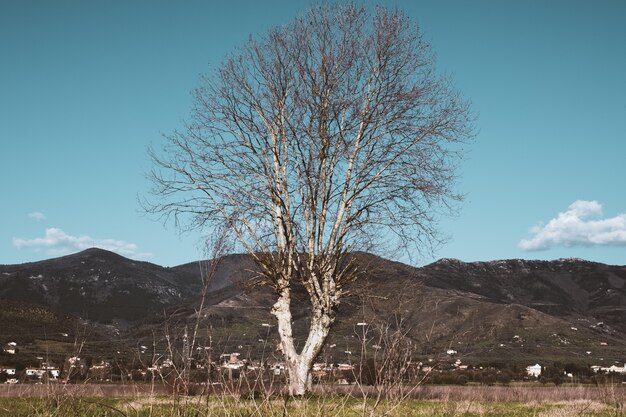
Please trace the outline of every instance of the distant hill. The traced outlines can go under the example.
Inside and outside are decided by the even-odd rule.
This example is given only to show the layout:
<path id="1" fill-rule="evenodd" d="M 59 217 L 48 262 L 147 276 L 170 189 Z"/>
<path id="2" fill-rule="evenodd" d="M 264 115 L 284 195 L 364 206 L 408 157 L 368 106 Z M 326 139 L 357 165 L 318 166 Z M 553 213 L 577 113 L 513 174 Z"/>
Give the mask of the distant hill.
<path id="1" fill-rule="evenodd" d="M 201 284 L 199 273 L 193 273 L 190 269 L 174 270 L 149 263 L 131 260 L 111 252 L 94 248 L 75 254 L 38 262 L 15 265 L 0 266 L 0 298 L 46 305 L 59 312 L 75 314 L 92 320 L 106 322 L 115 318 L 130 320 L 138 319 L 152 313 L 158 312 L 196 293 Z"/>
<path id="2" fill-rule="evenodd" d="M 427 286 L 464 291 L 484 296 L 490 301 L 498 303 L 519 304 L 553 315 L 561 317 L 569 316 L 582 319 L 593 318 L 593 322 L 604 322 L 605 328 L 609 325 L 626 334 L 626 266 L 613 266 L 576 259 L 562 259 L 554 261 L 505 260 L 499 261 L 466 263 L 456 260 L 444 259 L 422 268 L 420 272 Z"/>
<path id="3" fill-rule="evenodd" d="M 336 360 L 349 360 L 347 352 L 358 352 L 364 338 L 369 350 L 380 348 L 380 329 L 404 332 L 424 358 L 442 358 L 450 348 L 465 360 L 488 361 L 512 360 L 523 362 L 539 359 L 608 363 L 626 358 L 626 268 L 572 259 L 549 261 L 510 260 L 467 263 L 446 258 L 419 269 L 364 253 L 352 254 L 363 273 L 362 280 L 348 288 L 349 294 L 342 304 L 328 343 L 328 350 Z M 198 313 L 198 301 L 201 285 L 200 271 L 209 263 L 197 262 L 170 268 L 131 260 L 100 249 L 91 249 L 80 253 L 36 263 L 0 266 L 0 299 L 45 306 L 53 311 L 110 324 L 107 329 L 123 333 L 121 337 L 146 345 L 165 327 L 192 325 L 200 313 L 201 337 L 219 345 L 215 349 L 247 351 L 252 354 L 272 350 L 278 340 L 270 310 L 274 297 L 268 288 L 246 289 L 245 283 L 254 276 L 255 265 L 248 255 L 230 255 L 223 258 L 211 284 L 204 310 Z M 302 341 L 307 331 L 307 298 L 301 290 L 295 290 L 294 308 L 295 336 Z M 124 328 L 117 325 L 121 320 L 128 323 Z"/>

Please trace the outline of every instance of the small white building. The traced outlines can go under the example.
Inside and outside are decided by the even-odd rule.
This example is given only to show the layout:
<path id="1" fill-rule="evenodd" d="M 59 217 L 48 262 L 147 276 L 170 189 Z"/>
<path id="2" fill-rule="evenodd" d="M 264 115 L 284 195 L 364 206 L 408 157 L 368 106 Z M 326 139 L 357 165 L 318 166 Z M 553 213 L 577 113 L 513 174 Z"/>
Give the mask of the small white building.
<path id="1" fill-rule="evenodd" d="M 285 372 L 285 364 L 281 362 L 277 362 L 270 366 L 270 368 L 273 370 L 273 374 L 276 375 L 280 375 Z"/>
<path id="2" fill-rule="evenodd" d="M 8 375 L 15 375 L 16 373 L 16 369 L 17 368 L 0 366 L 0 373 L 5 373 Z"/>
<path id="3" fill-rule="evenodd" d="M 80 357 L 72 356 L 74 357 L 70 357 L 67 359 L 71 367 L 72 366 L 76 366 L 80 365 L 81 358 Z"/>
<path id="4" fill-rule="evenodd" d="M 340 363 L 337 365 L 337 369 L 341 371 L 350 371 L 354 369 L 354 367 L 352 364 L 344 363 Z"/>
<path id="5" fill-rule="evenodd" d="M 321 371 L 326 369 L 327 365 L 325 363 L 321 363 L 317 362 L 319 363 L 314 363 L 312 369 L 314 371 Z"/>
<path id="6" fill-rule="evenodd" d="M 600 371 L 608 373 L 615 373 L 626 374 L 626 364 L 623 364 L 625 365 L 621 367 L 614 365 L 607 367 L 598 366 L 598 365 L 591 366 L 591 369 L 596 373 Z"/>
<path id="7" fill-rule="evenodd" d="M 541 375 L 542 368 L 541 365 L 537 364 L 529 366 L 526 367 L 526 372 L 529 376 L 538 377 Z"/>
<path id="8" fill-rule="evenodd" d="M 26 376 L 33 377 L 42 378 L 45 372 L 45 370 L 37 368 L 26 368 L 25 371 Z"/>

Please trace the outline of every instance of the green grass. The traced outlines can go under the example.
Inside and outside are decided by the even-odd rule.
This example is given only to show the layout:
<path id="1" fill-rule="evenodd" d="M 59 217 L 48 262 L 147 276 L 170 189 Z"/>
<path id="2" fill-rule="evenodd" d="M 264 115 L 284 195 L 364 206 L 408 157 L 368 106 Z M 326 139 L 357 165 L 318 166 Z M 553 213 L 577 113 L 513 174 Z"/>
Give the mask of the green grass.
<path id="1" fill-rule="evenodd" d="M 221 417 L 284 416 L 303 417 L 326 416 L 346 417 L 371 416 L 388 416 L 393 417 L 412 416 L 517 417 L 567 417 L 571 416 L 594 417 L 624 417 L 623 407 L 591 401 L 574 401 L 547 403 L 540 403 L 465 401 L 422 400 L 388 401 L 379 402 L 343 396 L 315 396 L 301 400 L 278 397 L 270 400 L 254 400 L 223 396 L 211 397 L 155 397 L 115 398 L 54 396 L 49 397 L 13 398 L 0 398 L 0 416 L 33 417 L 73 417 L 86 416 L 103 417 L 116 416 L 139 417 L 192 417 L 209 416 Z"/>

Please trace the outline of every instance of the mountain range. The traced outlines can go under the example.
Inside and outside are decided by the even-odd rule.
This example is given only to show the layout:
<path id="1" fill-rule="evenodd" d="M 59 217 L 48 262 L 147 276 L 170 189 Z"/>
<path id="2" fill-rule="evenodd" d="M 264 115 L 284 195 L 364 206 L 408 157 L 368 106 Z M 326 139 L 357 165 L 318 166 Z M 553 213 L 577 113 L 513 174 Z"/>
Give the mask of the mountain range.
<path id="1" fill-rule="evenodd" d="M 443 259 L 420 268 L 410 266 L 365 253 L 351 254 L 363 275 L 348 288 L 326 347 L 337 361 L 363 348 L 378 349 L 389 341 L 389 335 L 401 333 L 424 358 L 446 357 L 449 351 L 469 362 L 553 360 L 592 363 L 609 363 L 626 360 L 626 266 L 615 266 L 575 259 L 548 261 L 509 260 L 468 263 L 453 259 Z M 35 346 L 51 334 L 60 342 L 65 338 L 78 337 L 79 323 L 92 325 L 91 338 L 101 341 L 116 339 L 130 349 L 162 339 L 164 327 L 179 337 L 183 330 L 198 324 L 201 331 L 198 335 L 224 351 L 246 350 L 253 355 L 274 347 L 278 339 L 270 311 L 274 296 L 270 290 L 247 285 L 255 276 L 255 264 L 248 255 L 228 255 L 220 259 L 201 311 L 199 305 L 202 286 L 201 273 L 212 261 L 197 262 L 169 268 L 128 259 L 108 251 L 94 248 L 79 253 L 43 261 L 16 265 L 0 265 L 0 344 L 19 338 L 24 345 Z M 295 336 L 303 341 L 308 328 L 306 295 L 296 288 L 293 310 Z M 28 319 L 30 311 L 37 311 L 38 317 L 47 317 L 46 321 Z"/>

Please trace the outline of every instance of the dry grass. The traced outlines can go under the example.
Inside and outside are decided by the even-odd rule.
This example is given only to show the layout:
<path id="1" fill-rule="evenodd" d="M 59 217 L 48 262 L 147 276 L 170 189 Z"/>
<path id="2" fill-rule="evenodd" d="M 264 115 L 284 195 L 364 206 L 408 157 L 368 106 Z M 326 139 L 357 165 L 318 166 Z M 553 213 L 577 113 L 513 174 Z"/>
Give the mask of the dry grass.
<path id="1" fill-rule="evenodd" d="M 166 395 L 169 389 L 162 385 L 138 384 L 130 384 L 126 385 L 116 384 L 81 384 L 71 385 L 49 384 L 24 384 L 6 385 L 0 384 L 0 398 L 5 397 L 34 397 L 63 396 L 104 397 L 124 397 L 135 396 Z"/>
<path id="2" fill-rule="evenodd" d="M 611 385 L 596 387 L 581 386 L 563 387 L 523 386 L 524 385 L 506 387 L 502 386 L 434 386 L 422 385 L 413 390 L 406 396 L 411 399 L 450 401 L 517 402 L 527 403 L 532 402 L 544 402 L 557 403 L 563 401 L 575 401 L 579 400 L 626 404 L 626 386 Z M 361 397 L 363 392 L 370 397 L 376 391 L 368 387 L 344 386 L 334 386 L 331 392 Z M 316 387 L 317 393 L 329 392 L 322 387 Z"/>
<path id="3" fill-rule="evenodd" d="M 480 417 L 625 417 L 624 400 L 625 386 L 598 388 L 569 387 L 564 388 L 490 387 L 422 387 L 416 391 L 416 398 L 397 400 L 378 400 L 374 397 L 367 398 L 331 393 L 296 399 L 281 395 L 252 399 L 242 395 L 222 394 L 203 396 L 152 395 L 145 388 L 123 391 L 127 396 L 91 396 L 105 393 L 94 389 L 78 390 L 65 389 L 27 398 L 0 398 L 0 416 L 31 417 L 121 416 L 130 417 L 274 417 L 315 417 L 319 416 L 350 417 L 401 417 L 405 416 Z"/>
<path id="4" fill-rule="evenodd" d="M 593 413 L 600 413 L 607 409 L 607 405 L 596 401 L 580 400 L 576 400 L 574 401 L 562 401 L 554 404 L 555 408 L 551 409 L 540 414 L 538 417 L 571 417 L 580 416 Z"/>

